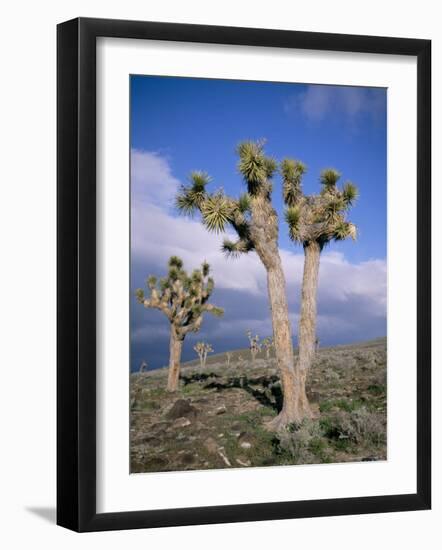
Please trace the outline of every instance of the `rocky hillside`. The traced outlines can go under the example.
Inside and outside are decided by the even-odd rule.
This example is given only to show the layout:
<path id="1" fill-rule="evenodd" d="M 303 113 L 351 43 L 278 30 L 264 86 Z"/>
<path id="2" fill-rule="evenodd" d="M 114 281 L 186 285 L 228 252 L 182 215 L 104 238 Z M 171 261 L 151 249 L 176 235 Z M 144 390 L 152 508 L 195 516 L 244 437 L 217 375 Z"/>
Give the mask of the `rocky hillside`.
<path id="1" fill-rule="evenodd" d="M 386 338 L 356 345 L 341 346 L 319 350 L 308 381 L 308 395 L 316 417 L 277 435 L 266 430 L 264 424 L 276 414 L 281 404 L 281 391 L 273 355 L 268 360 L 262 351 L 253 365 L 248 349 L 231 352 L 229 365 L 226 353 L 209 357 L 204 373 L 194 362 L 183 364 L 179 394 L 171 395 L 166 390 L 167 369 L 131 375 L 131 473 L 296 464 L 329 463 L 386 459 Z"/>

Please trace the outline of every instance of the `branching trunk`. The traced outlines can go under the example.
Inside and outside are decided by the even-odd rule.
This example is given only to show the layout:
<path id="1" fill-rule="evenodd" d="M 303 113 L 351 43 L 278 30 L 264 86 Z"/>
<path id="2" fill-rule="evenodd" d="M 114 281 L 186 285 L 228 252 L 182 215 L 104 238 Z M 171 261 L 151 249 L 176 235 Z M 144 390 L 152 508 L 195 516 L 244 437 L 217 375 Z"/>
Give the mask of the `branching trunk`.
<path id="1" fill-rule="evenodd" d="M 267 272 L 267 283 L 273 330 L 273 340 L 276 362 L 280 376 L 283 395 L 283 406 L 277 417 L 268 424 L 268 428 L 274 430 L 284 429 L 288 424 L 299 424 L 304 418 L 312 416 L 305 390 L 305 378 L 297 366 L 295 369 L 291 329 L 286 293 L 286 283 L 278 246 L 278 225 L 276 213 L 264 198 L 257 198 L 252 201 L 252 212 L 251 235 L 257 252 Z"/>
<path id="2" fill-rule="evenodd" d="M 317 293 L 319 266 L 321 249 L 320 245 L 315 241 L 304 244 L 304 251 L 305 257 L 302 287 L 301 306 L 301 313 L 299 325 L 299 368 L 305 377 L 312 364 L 315 353 L 316 345 L 316 328 L 317 306 Z"/>
<path id="3" fill-rule="evenodd" d="M 177 391 L 179 382 L 180 368 L 181 355 L 183 343 L 183 338 L 178 335 L 173 325 L 171 325 L 170 346 L 170 357 L 169 364 L 168 379 L 167 390 L 171 392 Z"/>
<path id="4" fill-rule="evenodd" d="M 283 407 L 277 417 L 268 424 L 269 428 L 277 430 L 283 428 L 292 423 L 297 424 L 307 417 L 312 417 L 305 391 L 305 379 L 298 368 L 294 368 L 294 356 L 285 286 L 285 279 L 278 253 L 273 266 L 267 274 L 269 299 L 270 303 L 273 327 L 273 338 L 276 360 L 280 374 L 283 393 Z"/>

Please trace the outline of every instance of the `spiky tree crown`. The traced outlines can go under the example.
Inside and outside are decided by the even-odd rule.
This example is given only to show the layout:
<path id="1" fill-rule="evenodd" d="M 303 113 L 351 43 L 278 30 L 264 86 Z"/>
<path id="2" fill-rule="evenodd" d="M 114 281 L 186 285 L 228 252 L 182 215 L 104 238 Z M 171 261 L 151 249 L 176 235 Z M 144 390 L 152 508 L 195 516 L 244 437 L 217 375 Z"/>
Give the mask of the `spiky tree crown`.
<path id="1" fill-rule="evenodd" d="M 266 350 L 271 348 L 273 345 L 273 339 L 270 337 L 265 337 L 262 341 L 262 345 Z"/>
<path id="2" fill-rule="evenodd" d="M 214 351 L 212 347 L 209 343 L 203 342 L 197 342 L 197 344 L 195 344 L 194 349 L 198 354 L 199 355 L 210 353 Z"/>
<path id="3" fill-rule="evenodd" d="M 212 179 L 204 172 L 191 172 L 189 184 L 182 186 L 176 200 L 176 206 L 181 213 L 192 215 L 199 210 L 204 225 L 209 231 L 217 233 L 224 232 L 229 225 L 237 233 L 237 241 L 224 240 L 222 249 L 228 256 L 235 256 L 249 252 L 256 247 L 251 236 L 250 227 L 252 206 L 256 208 L 263 201 L 270 205 L 272 188 L 271 179 L 277 168 L 277 162 L 264 154 L 264 141 L 246 141 L 239 144 L 237 148 L 237 153 L 239 157 L 238 168 L 248 190 L 237 199 L 229 196 L 221 189 L 210 194 L 206 188 Z"/>
<path id="4" fill-rule="evenodd" d="M 142 289 L 137 289 L 136 294 L 137 301 L 145 307 L 158 309 L 164 313 L 174 327 L 178 336 L 183 338 L 189 331 L 197 332 L 202 324 L 203 313 L 208 312 L 218 316 L 223 315 L 223 309 L 219 308 L 208 302 L 214 288 L 214 281 L 210 275 L 210 265 L 204 261 L 200 269 L 196 269 L 189 275 L 183 268 L 183 261 L 176 256 L 172 256 L 168 263 L 168 275 L 158 280 L 154 275 L 147 278 L 148 297 Z"/>
<path id="5" fill-rule="evenodd" d="M 357 199 L 358 193 L 357 187 L 352 182 L 346 182 L 340 190 L 337 185 L 341 174 L 332 168 L 324 169 L 320 174 L 321 192 L 317 195 L 304 195 L 302 189 L 302 177 L 307 169 L 302 162 L 291 159 L 285 159 L 281 164 L 280 168 L 283 179 L 283 196 L 286 206 L 285 219 L 289 227 L 289 236 L 294 241 L 304 244 L 315 241 L 322 247 L 332 240 L 343 240 L 349 237 L 355 239 L 357 234 L 355 225 L 347 220 L 347 212 Z"/>
<path id="6" fill-rule="evenodd" d="M 246 333 L 246 334 L 249 340 L 250 348 L 253 351 L 258 351 L 262 348 L 259 342 L 260 339 L 258 335 L 253 336 L 251 331 L 249 329 Z"/>

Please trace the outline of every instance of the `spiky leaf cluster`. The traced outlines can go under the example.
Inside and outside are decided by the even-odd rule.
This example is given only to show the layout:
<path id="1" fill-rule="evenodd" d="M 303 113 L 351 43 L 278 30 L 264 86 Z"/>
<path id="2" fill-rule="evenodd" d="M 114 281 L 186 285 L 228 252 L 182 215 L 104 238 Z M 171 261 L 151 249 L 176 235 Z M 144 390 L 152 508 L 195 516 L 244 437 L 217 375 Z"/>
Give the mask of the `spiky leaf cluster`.
<path id="1" fill-rule="evenodd" d="M 261 345 L 259 336 L 257 335 L 253 336 L 251 331 L 249 329 L 246 333 L 249 340 L 249 345 L 252 355 L 256 355 L 261 349 Z"/>
<path id="2" fill-rule="evenodd" d="M 238 145 L 237 150 L 239 157 L 238 170 L 242 175 L 247 186 L 249 194 L 253 196 L 257 195 L 268 194 L 272 191 L 270 180 L 277 169 L 277 162 L 272 158 L 265 155 L 264 150 L 264 141 L 244 141 Z"/>
<path id="3" fill-rule="evenodd" d="M 183 338 L 189 331 L 197 332 L 201 325 L 204 313 L 208 312 L 218 316 L 223 315 L 223 309 L 209 303 L 209 299 L 214 289 L 214 281 L 210 274 L 210 265 L 204 261 L 200 268 L 189 274 L 184 270 L 182 260 L 176 256 L 172 256 L 168 263 L 168 272 L 166 276 L 159 279 L 153 276 L 148 277 L 146 284 L 149 291 L 146 296 L 144 289 L 137 289 L 135 294 L 138 302 L 148 308 L 158 309 L 164 313 L 174 327 L 178 336 Z"/>
<path id="4" fill-rule="evenodd" d="M 286 206 L 285 219 L 289 228 L 289 235 L 292 240 L 304 244 L 315 241 L 322 247 L 332 240 L 343 240 L 349 237 L 355 239 L 357 234 L 356 226 L 347 220 L 347 212 L 355 202 L 358 195 L 357 187 L 352 182 L 346 182 L 340 190 L 337 184 L 341 175 L 336 169 L 329 168 L 322 171 L 320 175 L 321 190 L 318 195 L 304 195 L 302 191 L 302 177 L 306 170 L 305 166 L 301 162 L 286 158 L 281 164 L 281 172 L 283 179 L 283 195 Z"/>
<path id="5" fill-rule="evenodd" d="M 283 179 L 283 197 L 285 204 L 289 207 L 294 207 L 302 194 L 302 177 L 306 170 L 306 166 L 301 161 L 290 159 L 284 159 L 281 164 L 281 172 Z"/>
<path id="6" fill-rule="evenodd" d="M 188 186 L 182 186 L 176 200 L 176 206 L 181 213 L 193 215 L 198 210 L 201 215 L 202 221 L 207 230 L 216 233 L 225 232 L 229 226 L 236 232 L 237 239 L 233 241 L 227 238 L 223 241 L 222 248 L 227 256 L 235 257 L 255 249 L 255 243 L 251 235 L 251 225 L 253 214 L 266 208 L 271 211 L 266 220 L 273 219 L 276 215 L 271 207 L 271 199 L 270 195 L 272 190 L 271 178 L 277 169 L 277 162 L 264 154 L 264 141 L 246 141 L 238 144 L 237 151 L 239 157 L 238 168 L 247 186 L 247 192 L 243 194 L 237 199 L 228 196 L 222 189 L 210 194 L 205 188 L 211 179 L 205 172 L 192 172 Z M 277 227 L 276 220 L 274 224 Z"/>
<path id="7" fill-rule="evenodd" d="M 262 341 L 262 345 L 266 350 L 271 348 L 273 345 L 273 339 L 270 337 L 265 337 Z"/>
<path id="8" fill-rule="evenodd" d="M 179 193 L 176 199 L 176 206 L 178 210 L 187 215 L 193 215 L 201 206 L 207 198 L 206 186 L 207 186 L 211 179 L 207 173 L 200 171 L 194 171 L 190 173 L 189 182 L 189 186 L 182 185 Z"/>

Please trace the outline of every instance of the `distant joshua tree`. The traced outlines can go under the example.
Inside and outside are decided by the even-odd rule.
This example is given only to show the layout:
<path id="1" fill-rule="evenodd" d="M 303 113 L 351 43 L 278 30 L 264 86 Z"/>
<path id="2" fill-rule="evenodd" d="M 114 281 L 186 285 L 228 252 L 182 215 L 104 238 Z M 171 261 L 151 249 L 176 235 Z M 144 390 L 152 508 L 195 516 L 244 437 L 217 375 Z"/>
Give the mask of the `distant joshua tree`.
<path id="1" fill-rule="evenodd" d="M 148 368 L 148 363 L 144 360 L 142 360 L 142 361 L 139 368 L 139 373 L 143 373 L 147 371 L 149 367 Z"/>
<path id="2" fill-rule="evenodd" d="M 283 406 L 279 415 L 269 423 L 268 427 L 274 429 L 282 428 L 291 423 L 299 422 L 306 416 L 311 416 L 310 408 L 305 408 L 305 397 L 299 395 L 298 374 L 294 367 L 294 358 L 290 324 L 286 294 L 286 284 L 278 244 L 278 217 L 271 200 L 272 186 L 272 178 L 277 169 L 277 162 L 264 154 L 264 142 L 253 142 L 247 141 L 239 144 L 237 150 L 239 157 L 238 168 L 246 185 L 246 192 L 238 200 L 227 195 L 221 190 L 210 194 L 206 189 L 211 178 L 204 172 L 192 172 L 190 179 L 190 185 L 182 187 L 176 202 L 178 208 L 181 212 L 191 215 L 197 211 L 201 214 L 203 224 L 208 230 L 216 233 L 224 232 L 229 225 L 236 233 L 238 238 L 235 242 L 224 240 L 223 249 L 228 256 L 235 257 L 255 250 L 267 273 L 267 283 L 272 321 L 276 361 L 279 369 L 283 393 Z"/>
<path id="3" fill-rule="evenodd" d="M 336 186 L 341 174 L 333 169 L 326 169 L 322 171 L 320 176 L 321 190 L 318 195 L 304 195 L 302 189 L 302 178 L 306 170 L 305 166 L 302 162 L 291 159 L 285 159 L 281 164 L 281 171 L 283 178 L 283 189 L 284 201 L 287 207 L 285 217 L 289 227 L 289 236 L 295 242 L 303 246 L 305 258 L 301 299 L 301 310 L 298 339 L 299 343 L 299 354 L 298 367 L 300 371 L 302 384 L 305 385 L 306 374 L 312 363 L 315 351 L 317 306 L 317 292 L 320 255 L 323 248 L 333 240 L 339 241 L 350 237 L 355 241 L 357 233 L 356 226 L 346 219 L 346 214 L 357 198 L 359 192 L 352 182 L 346 182 L 341 189 Z"/>
<path id="4" fill-rule="evenodd" d="M 246 333 L 246 334 L 249 340 L 249 346 L 251 354 L 252 359 L 252 363 L 255 364 L 256 358 L 256 356 L 259 352 L 261 350 L 261 346 L 259 342 L 259 337 L 258 335 L 252 336 L 252 333 L 249 329 Z"/>
<path id="5" fill-rule="evenodd" d="M 270 353 L 273 346 L 273 341 L 271 337 L 267 337 L 262 340 L 262 346 L 264 349 L 266 353 L 266 358 L 269 359 L 270 357 Z"/>
<path id="6" fill-rule="evenodd" d="M 212 353 L 214 351 L 211 345 L 207 343 L 203 342 L 198 342 L 193 348 L 197 353 L 199 357 L 201 371 L 205 368 L 208 353 Z"/>
<path id="7" fill-rule="evenodd" d="M 170 356 L 167 389 L 172 392 L 178 389 L 181 355 L 184 338 L 190 332 L 199 332 L 203 319 L 203 313 L 208 312 L 220 317 L 223 313 L 223 309 L 207 303 L 214 289 L 214 280 L 209 276 L 210 268 L 208 263 L 204 262 L 200 269 L 195 269 L 189 276 L 184 269 L 182 259 L 172 255 L 168 263 L 168 274 L 158 281 L 156 277 L 150 276 L 147 281 L 147 285 L 150 295 L 146 297 L 143 289 L 138 289 L 136 293 L 137 301 L 145 307 L 158 309 L 164 313 L 170 322 Z"/>

